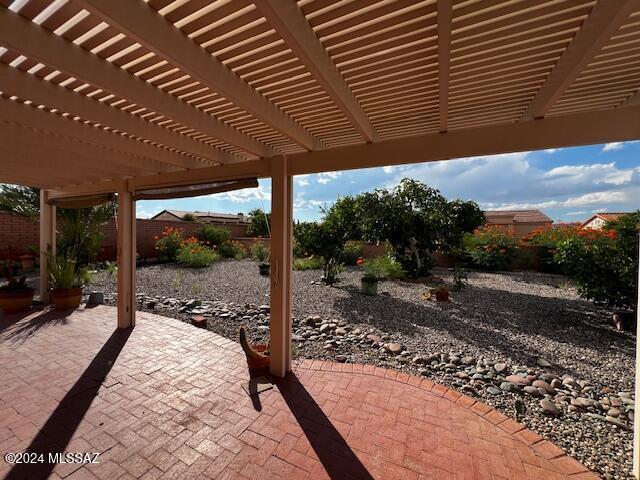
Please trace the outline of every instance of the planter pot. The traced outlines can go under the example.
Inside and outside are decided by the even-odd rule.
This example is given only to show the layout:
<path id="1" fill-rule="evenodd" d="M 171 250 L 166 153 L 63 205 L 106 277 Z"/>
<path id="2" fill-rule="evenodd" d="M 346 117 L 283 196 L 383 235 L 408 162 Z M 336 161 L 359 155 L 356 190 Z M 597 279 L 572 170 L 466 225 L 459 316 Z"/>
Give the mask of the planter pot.
<path id="1" fill-rule="evenodd" d="M 21 267 L 23 271 L 31 271 L 34 269 L 35 265 L 35 257 L 32 255 L 28 254 L 24 254 L 19 257 L 21 262 Z"/>
<path id="2" fill-rule="evenodd" d="M 449 291 L 446 289 L 439 289 L 435 290 L 435 296 L 437 301 L 445 302 L 449 300 Z"/>
<path id="3" fill-rule="evenodd" d="M 6 291 L 0 292 L 0 309 L 5 313 L 12 313 L 26 310 L 30 308 L 32 304 L 34 295 L 34 289 L 23 289 L 25 290 L 13 291 Z"/>
<path id="4" fill-rule="evenodd" d="M 378 280 L 374 279 L 362 278 L 361 281 L 361 291 L 363 295 L 373 296 L 377 295 Z"/>
<path id="5" fill-rule="evenodd" d="M 269 276 L 270 274 L 270 264 L 265 263 L 261 263 L 260 265 L 259 263 L 259 271 L 260 275 L 265 276 Z"/>
<path id="6" fill-rule="evenodd" d="M 270 356 L 251 357 L 247 356 L 247 362 L 249 370 L 256 370 L 268 368 L 270 365 Z M 257 344 L 252 346 L 253 350 L 259 353 L 263 353 L 267 350 L 267 346 L 263 344 Z"/>
<path id="7" fill-rule="evenodd" d="M 83 288 L 72 288 L 68 289 L 56 288 L 51 291 L 53 304 L 56 309 L 75 309 L 79 307 L 82 297 Z"/>

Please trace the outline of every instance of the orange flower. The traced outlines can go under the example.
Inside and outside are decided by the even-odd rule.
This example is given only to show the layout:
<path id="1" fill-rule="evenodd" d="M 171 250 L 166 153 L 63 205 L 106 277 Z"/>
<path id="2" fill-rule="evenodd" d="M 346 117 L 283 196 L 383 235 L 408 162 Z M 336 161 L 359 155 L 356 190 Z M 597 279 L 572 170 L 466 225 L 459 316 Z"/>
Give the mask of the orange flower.
<path id="1" fill-rule="evenodd" d="M 363 265 L 365 262 L 365 260 L 361 257 L 357 259 L 356 264 L 359 266 Z"/>

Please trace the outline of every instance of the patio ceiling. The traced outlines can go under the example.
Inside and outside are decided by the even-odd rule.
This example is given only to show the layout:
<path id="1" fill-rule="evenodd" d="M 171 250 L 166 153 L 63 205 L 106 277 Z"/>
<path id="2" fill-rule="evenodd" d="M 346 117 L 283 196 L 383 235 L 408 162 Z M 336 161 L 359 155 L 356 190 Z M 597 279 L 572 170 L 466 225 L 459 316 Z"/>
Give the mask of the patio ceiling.
<path id="1" fill-rule="evenodd" d="M 268 176 L 268 159 L 286 154 L 289 174 L 295 174 L 442 159 L 501 152 L 634 139 L 640 137 L 640 0 L 347 0 L 251 1 L 241 0 L 135 0 L 0 0 L 0 137 L 0 181 L 63 190 L 114 190 L 109 182 L 127 179 L 142 187 L 159 187 L 242 176 Z"/>

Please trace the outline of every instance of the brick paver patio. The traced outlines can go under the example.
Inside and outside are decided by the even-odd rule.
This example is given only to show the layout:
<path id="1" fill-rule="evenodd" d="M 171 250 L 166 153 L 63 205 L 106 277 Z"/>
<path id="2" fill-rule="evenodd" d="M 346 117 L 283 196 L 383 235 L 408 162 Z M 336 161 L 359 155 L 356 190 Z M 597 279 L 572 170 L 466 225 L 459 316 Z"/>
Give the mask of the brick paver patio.
<path id="1" fill-rule="evenodd" d="M 0 452 L 99 452 L 99 464 L 47 463 L 10 465 L 0 460 L 0 478 L 127 479 L 131 478 L 312 479 L 566 479 L 598 478 L 579 463 L 563 454 L 557 447 L 485 405 L 425 379 L 368 366 L 311 361 L 300 362 L 288 378 L 252 399 L 240 387 L 249 377 L 240 346 L 224 338 L 173 319 L 140 312 L 135 330 L 115 330 L 115 309 L 108 307 L 79 310 L 68 316 L 44 310 L 22 318 L 9 316 L 0 319 Z"/>

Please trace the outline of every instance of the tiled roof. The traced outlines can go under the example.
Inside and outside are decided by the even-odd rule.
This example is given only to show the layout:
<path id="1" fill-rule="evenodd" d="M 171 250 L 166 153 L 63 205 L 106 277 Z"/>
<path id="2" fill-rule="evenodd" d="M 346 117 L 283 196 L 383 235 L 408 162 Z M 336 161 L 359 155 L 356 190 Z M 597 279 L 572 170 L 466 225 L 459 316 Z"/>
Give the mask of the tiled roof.
<path id="1" fill-rule="evenodd" d="M 497 211 L 485 211 L 484 213 L 488 223 L 511 223 L 509 222 L 518 223 L 544 223 L 546 222 L 551 223 L 552 221 L 549 217 L 539 210 L 499 210 Z"/>

